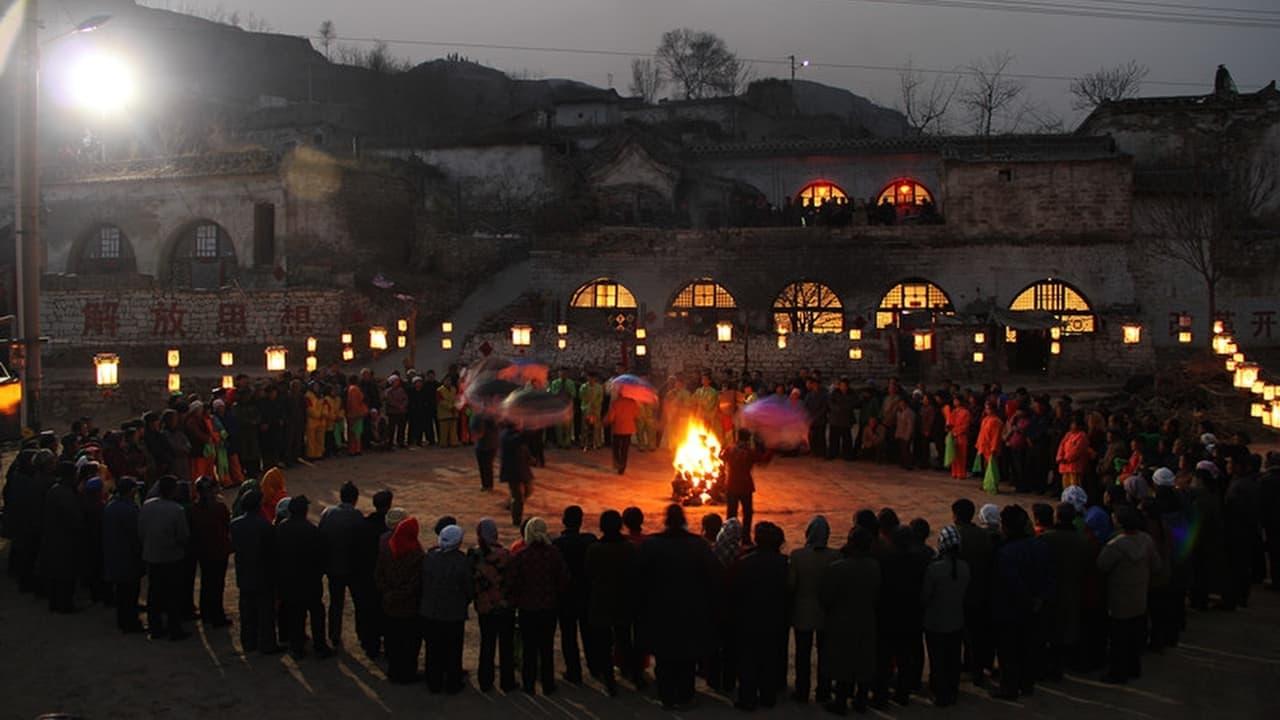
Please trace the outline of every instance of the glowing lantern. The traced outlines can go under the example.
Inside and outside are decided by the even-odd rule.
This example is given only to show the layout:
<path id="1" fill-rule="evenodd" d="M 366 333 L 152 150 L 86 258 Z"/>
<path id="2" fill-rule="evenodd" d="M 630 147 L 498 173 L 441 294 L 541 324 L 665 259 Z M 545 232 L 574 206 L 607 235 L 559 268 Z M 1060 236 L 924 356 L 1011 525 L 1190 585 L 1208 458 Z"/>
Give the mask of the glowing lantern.
<path id="1" fill-rule="evenodd" d="M 344 346 L 342 353 L 342 360 L 346 362 L 350 362 L 354 359 L 355 355 L 353 347 L 349 346 Z"/>
<path id="2" fill-rule="evenodd" d="M 1270 415 L 1272 427 L 1280 427 L 1280 401 L 1272 402 Z"/>
<path id="3" fill-rule="evenodd" d="M 1061 355 L 1061 345 L 1059 341 L 1052 341 L 1050 344 L 1050 353 L 1053 355 Z"/>
<path id="4" fill-rule="evenodd" d="M 1225 367 L 1227 372 L 1235 372 L 1238 362 L 1233 358 L 1228 358 L 1225 362 Z"/>
<path id="5" fill-rule="evenodd" d="M 407 337 L 402 334 L 397 335 L 397 348 L 403 349 L 407 347 Z"/>
<path id="6" fill-rule="evenodd" d="M 169 372 L 167 379 L 167 388 L 170 393 L 177 393 L 181 392 L 181 375 L 177 372 Z"/>
<path id="7" fill-rule="evenodd" d="M 373 326 L 369 328 L 369 346 L 371 350 L 386 350 L 388 346 L 387 329 L 382 326 Z"/>
<path id="8" fill-rule="evenodd" d="M 863 356 L 863 351 L 861 347 L 851 347 L 849 350 L 849 359 L 854 361 L 858 361 L 862 360 Z"/>
<path id="9" fill-rule="evenodd" d="M 1261 379 L 1256 379 L 1252 384 L 1250 389 L 1253 394 L 1261 396 L 1264 392 L 1266 385 Z"/>
<path id="10" fill-rule="evenodd" d="M 397 331 L 401 333 L 407 333 L 408 329 L 408 323 L 407 319 L 401 318 L 397 320 Z"/>
<path id="11" fill-rule="evenodd" d="M 312 354 L 317 353 L 318 343 L 317 338 L 313 337 L 308 337 L 306 341 L 306 352 Z"/>
<path id="12" fill-rule="evenodd" d="M 983 352 L 979 351 L 975 351 L 973 354 L 973 362 L 977 364 L 982 364 L 985 360 L 985 356 Z"/>
<path id="13" fill-rule="evenodd" d="M 1265 408 L 1261 417 L 1262 424 L 1267 427 L 1275 427 L 1275 421 L 1274 412 L 1275 404 L 1273 404 L 1270 409 Z"/>
<path id="14" fill-rule="evenodd" d="M 1248 390 L 1252 388 L 1253 383 L 1257 380 L 1259 369 L 1257 364 L 1249 362 L 1242 362 L 1237 364 L 1235 372 L 1234 385 L 1237 389 Z"/>
<path id="15" fill-rule="evenodd" d="M 1192 326 L 1192 317 L 1189 315 L 1184 313 L 1179 315 L 1178 322 L 1179 329 L 1190 329 Z"/>
<path id="16" fill-rule="evenodd" d="M 647 348 L 645 344 L 637 344 L 635 347 L 635 353 L 637 357 L 642 357 L 647 355 Z"/>
<path id="17" fill-rule="evenodd" d="M 1137 324 L 1126 324 L 1122 326 L 1123 337 L 1122 338 L 1123 344 L 1130 345 L 1138 344 L 1141 342 L 1142 326 Z"/>
<path id="18" fill-rule="evenodd" d="M 1005 343 L 1016 343 L 1018 338 L 1018 334 L 1016 329 L 1012 328 L 1005 328 Z"/>
<path id="19" fill-rule="evenodd" d="M 1267 409 L 1262 402 L 1255 402 L 1251 404 L 1251 417 L 1256 418 L 1262 418 L 1267 413 Z"/>
<path id="20" fill-rule="evenodd" d="M 643 340 L 647 338 L 647 332 L 646 328 L 642 327 L 637 327 L 635 330 L 635 338 L 638 340 Z"/>
<path id="21" fill-rule="evenodd" d="M 451 338 L 446 337 L 441 340 L 441 346 L 443 350 L 453 350 L 453 342 Z"/>
<path id="22" fill-rule="evenodd" d="M 567 340 L 563 337 L 558 339 L 557 346 L 559 350 L 563 350 L 567 348 Z"/>
<path id="23" fill-rule="evenodd" d="M 722 343 L 728 343 L 732 341 L 733 335 L 733 324 L 726 321 L 718 322 L 716 327 L 717 331 L 717 340 Z"/>
<path id="24" fill-rule="evenodd" d="M 235 378 L 231 375 L 223 375 L 221 378 L 221 388 L 229 390 L 235 388 Z"/>
<path id="25" fill-rule="evenodd" d="M 913 346 L 915 351 L 922 352 L 931 350 L 933 345 L 933 332 L 918 332 L 913 334 Z"/>
<path id="26" fill-rule="evenodd" d="M 167 361 L 167 366 L 170 368 L 176 368 L 180 366 L 181 357 L 180 350 L 176 348 L 172 348 L 167 351 L 166 357 Z"/>
<path id="27" fill-rule="evenodd" d="M 777 345 L 778 349 L 786 349 L 788 345 L 787 334 L 777 334 Z"/>
<path id="28" fill-rule="evenodd" d="M 527 347 L 531 345 L 531 338 L 532 328 L 528 325 L 514 325 L 511 329 L 511 337 L 512 345 L 518 347 Z"/>
<path id="29" fill-rule="evenodd" d="M 353 341 L 353 335 L 349 332 L 343 332 L 340 337 L 341 344 L 345 346 L 352 345 Z"/>
<path id="30" fill-rule="evenodd" d="M 568 325 L 563 323 L 557 325 L 557 334 L 561 336 L 567 335 L 569 331 Z"/>
<path id="31" fill-rule="evenodd" d="M 443 334 L 451 334 L 453 331 L 453 323 L 450 321 L 444 321 L 441 325 L 441 329 Z"/>
<path id="32" fill-rule="evenodd" d="M 1182 344 L 1187 344 L 1191 343 L 1193 339 L 1193 335 L 1191 331 L 1183 330 L 1178 333 L 1178 342 Z"/>
<path id="33" fill-rule="evenodd" d="M 98 387 L 110 388 L 118 386 L 119 372 L 119 356 L 111 353 L 100 353 L 95 355 L 94 362 L 96 374 L 96 383 Z"/>
<path id="34" fill-rule="evenodd" d="M 986 337 L 984 332 L 976 332 L 973 337 L 973 340 L 975 344 L 981 345 L 986 343 Z"/>
<path id="35" fill-rule="evenodd" d="M 854 341 L 858 341 L 862 339 L 862 330 L 855 328 L 849 330 L 849 340 Z"/>
<path id="36" fill-rule="evenodd" d="M 1227 347 L 1230 340 L 1227 336 L 1219 334 L 1213 337 L 1212 342 L 1212 348 L 1214 353 L 1220 355 L 1228 355 L 1229 353 Z"/>
<path id="37" fill-rule="evenodd" d="M 220 355 L 220 363 L 222 367 L 231 367 L 234 363 L 234 354 L 229 351 L 223 351 Z"/>
<path id="38" fill-rule="evenodd" d="M 1225 332 L 1225 326 L 1223 320 L 1215 320 L 1213 323 L 1213 333 L 1216 335 L 1223 335 Z"/>
<path id="39" fill-rule="evenodd" d="M 282 346 L 272 346 L 265 349 L 267 371 L 272 372 L 285 371 L 287 364 L 287 350 Z"/>
<path id="40" fill-rule="evenodd" d="M 1225 347 L 1228 354 L 1233 354 L 1233 355 L 1238 353 L 1238 346 L 1236 342 L 1232 339 L 1228 339 Z"/>
<path id="41" fill-rule="evenodd" d="M 1061 337 L 1061 328 L 1056 326 L 1050 329 L 1050 336 L 1052 340 L 1059 340 Z"/>
<path id="42" fill-rule="evenodd" d="M 1269 402 L 1276 400 L 1277 386 L 1271 385 L 1266 385 L 1263 392 L 1263 400 Z"/>
<path id="43" fill-rule="evenodd" d="M 315 355 L 308 355 L 305 360 L 305 366 L 306 372 L 310 373 L 315 372 L 318 368 L 318 361 Z"/>

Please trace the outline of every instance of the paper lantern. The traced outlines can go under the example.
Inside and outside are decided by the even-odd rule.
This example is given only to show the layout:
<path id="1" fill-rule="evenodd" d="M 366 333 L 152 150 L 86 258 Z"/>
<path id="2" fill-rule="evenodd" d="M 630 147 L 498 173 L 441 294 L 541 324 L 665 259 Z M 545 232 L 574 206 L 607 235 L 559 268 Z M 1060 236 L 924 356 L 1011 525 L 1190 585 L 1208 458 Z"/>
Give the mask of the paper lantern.
<path id="1" fill-rule="evenodd" d="M 562 337 L 557 340 L 557 346 L 559 350 L 565 350 L 567 347 L 567 340 Z"/>
<path id="2" fill-rule="evenodd" d="M 851 347 L 849 350 L 849 359 L 855 361 L 859 361 L 863 359 L 863 351 L 861 347 Z"/>
<path id="3" fill-rule="evenodd" d="M 1060 340 L 1062 332 L 1061 327 L 1056 326 L 1050 329 L 1050 336 L 1052 340 Z"/>
<path id="4" fill-rule="evenodd" d="M 569 331 L 569 328 L 567 324 L 562 323 L 557 325 L 557 334 L 561 336 L 567 335 Z"/>
<path id="5" fill-rule="evenodd" d="M 922 352 L 931 350 L 933 346 L 933 332 L 918 332 L 913 334 L 913 346 L 915 351 Z"/>
<path id="6" fill-rule="evenodd" d="M 167 388 L 170 393 L 177 393 L 181 392 L 181 375 L 177 372 L 169 372 L 167 378 Z"/>
<path id="7" fill-rule="evenodd" d="M 371 350 L 386 350 L 388 346 L 387 329 L 382 326 L 373 326 L 369 328 L 369 346 Z"/>
<path id="8" fill-rule="evenodd" d="M 1280 401 L 1276 401 L 1271 404 L 1271 410 L 1270 415 L 1272 427 L 1280 427 Z"/>
<path id="9" fill-rule="evenodd" d="M 316 353 L 318 348 L 318 342 L 317 338 L 313 337 L 308 337 L 306 341 L 306 352 L 310 354 Z"/>
<path id="10" fill-rule="evenodd" d="M 1223 320 L 1214 320 L 1212 326 L 1214 335 L 1223 335 L 1225 332 L 1225 325 Z"/>
<path id="11" fill-rule="evenodd" d="M 94 356 L 94 361 L 97 387 L 112 388 L 118 386 L 119 372 L 119 356 L 111 353 L 99 353 Z"/>
<path id="12" fill-rule="evenodd" d="M 1232 349 L 1232 359 L 1238 364 L 1245 362 L 1245 355 Z"/>
<path id="13" fill-rule="evenodd" d="M 637 357 L 642 357 L 647 355 L 647 348 L 645 344 L 637 344 L 635 347 L 635 353 Z"/>
<path id="14" fill-rule="evenodd" d="M 441 346 L 443 350 L 453 350 L 453 342 L 451 338 L 446 337 L 441 339 Z"/>
<path id="15" fill-rule="evenodd" d="M 985 356 L 983 352 L 979 351 L 975 351 L 972 358 L 974 363 L 978 364 L 982 364 L 985 360 Z"/>
<path id="16" fill-rule="evenodd" d="M 512 326 L 511 331 L 511 339 L 513 346 L 520 347 L 527 347 L 531 345 L 531 336 L 532 330 L 531 326 L 522 324 Z"/>
<path id="17" fill-rule="evenodd" d="M 981 345 L 986 343 L 986 336 L 984 332 L 976 332 L 973 336 L 973 340 L 975 344 Z"/>
<path id="18" fill-rule="evenodd" d="M 647 332 L 646 328 L 642 327 L 637 327 L 634 332 L 635 332 L 635 338 L 638 340 L 643 340 L 647 338 Z"/>
<path id="19" fill-rule="evenodd" d="M 1267 413 L 1268 409 L 1263 402 L 1255 402 L 1251 404 L 1251 417 L 1256 418 L 1261 418 Z"/>
<path id="20" fill-rule="evenodd" d="M 1052 341 L 1050 344 L 1050 353 L 1053 355 L 1061 355 L 1061 345 L 1059 341 Z"/>
<path id="21" fill-rule="evenodd" d="M 441 325 L 441 330 L 443 334 L 451 334 L 453 331 L 453 323 L 450 321 L 444 321 Z"/>
<path id="22" fill-rule="evenodd" d="M 230 375 L 223 375 L 221 378 L 221 388 L 229 390 L 235 388 L 235 380 L 234 376 Z"/>
<path id="23" fill-rule="evenodd" d="M 1233 339 L 1229 339 L 1225 346 L 1227 354 L 1237 354 L 1239 349 L 1237 343 Z"/>
<path id="24" fill-rule="evenodd" d="M 407 347 L 407 336 L 400 333 L 397 337 L 397 348 L 403 349 Z"/>
<path id="25" fill-rule="evenodd" d="M 1018 339 L 1018 333 L 1016 329 L 1012 328 L 1005 328 L 1005 343 L 1016 343 Z"/>
<path id="26" fill-rule="evenodd" d="M 862 338 L 862 330 L 857 328 L 853 328 L 848 331 L 849 339 L 851 341 L 860 341 Z"/>
<path id="27" fill-rule="evenodd" d="M 1253 383 L 1250 388 L 1252 393 L 1259 396 L 1263 395 L 1266 385 L 1261 379 L 1256 379 Z"/>
<path id="28" fill-rule="evenodd" d="M 1193 340 L 1193 334 L 1191 331 L 1183 330 L 1178 333 L 1178 342 L 1182 344 L 1190 344 Z"/>
<path id="29" fill-rule="evenodd" d="M 1126 324 L 1122 326 L 1122 343 L 1128 345 L 1134 345 L 1141 343 L 1142 330 L 1142 326 L 1137 324 Z"/>
<path id="30" fill-rule="evenodd" d="M 778 349 L 786 349 L 788 345 L 788 340 L 786 334 L 778 334 L 776 340 Z"/>
<path id="31" fill-rule="evenodd" d="M 1215 354 L 1222 355 L 1228 355 L 1229 353 L 1227 348 L 1230 340 L 1228 337 L 1219 334 L 1214 336 L 1212 340 L 1212 349 Z"/>
<path id="32" fill-rule="evenodd" d="M 354 359 L 355 355 L 354 348 L 348 345 L 343 348 L 342 353 L 342 360 L 345 362 L 350 362 Z"/>
<path id="33" fill-rule="evenodd" d="M 234 356 L 233 352 L 227 351 L 223 351 L 220 355 L 220 363 L 222 367 L 231 367 L 234 363 Z"/>
<path id="34" fill-rule="evenodd" d="M 305 366 L 306 372 L 311 373 L 316 371 L 318 367 L 318 361 L 317 357 L 313 355 L 308 355 L 305 360 Z"/>
<path id="35" fill-rule="evenodd" d="M 1190 315 L 1183 313 L 1178 316 L 1178 325 L 1180 329 L 1190 329 L 1193 324 L 1193 320 Z"/>
<path id="36" fill-rule="evenodd" d="M 407 319 L 401 318 L 397 320 L 397 331 L 401 333 L 408 333 L 408 323 Z"/>
<path id="37" fill-rule="evenodd" d="M 1233 358 L 1228 358 L 1225 362 L 1225 368 L 1227 372 L 1233 373 L 1236 369 L 1238 362 Z"/>
<path id="38" fill-rule="evenodd" d="M 166 354 L 167 366 L 170 368 L 176 368 L 180 366 L 181 358 L 180 350 L 176 348 L 170 348 Z"/>
<path id="39" fill-rule="evenodd" d="M 1267 427 L 1275 427 L 1275 418 L 1272 411 L 1274 409 L 1274 405 L 1270 408 L 1264 408 L 1264 411 L 1261 417 L 1262 424 Z"/>
<path id="40" fill-rule="evenodd" d="M 1263 393 L 1263 401 L 1270 402 L 1276 400 L 1277 386 L 1273 385 L 1265 385 Z"/>
<path id="41" fill-rule="evenodd" d="M 728 343 L 732 341 L 733 337 L 733 327 L 732 323 L 726 321 L 718 322 L 716 327 L 717 331 L 717 340 L 722 343 Z"/>
<path id="42" fill-rule="evenodd" d="M 266 360 L 266 369 L 270 372 L 277 372 L 284 371 L 287 366 L 287 351 L 285 347 L 276 345 L 269 347 L 265 350 Z"/>
<path id="43" fill-rule="evenodd" d="M 1234 385 L 1237 389 L 1246 390 L 1251 390 L 1253 383 L 1257 380 L 1258 376 L 1259 368 L 1257 364 L 1249 362 L 1243 362 L 1237 364 L 1235 372 Z"/>
<path id="44" fill-rule="evenodd" d="M 340 343 L 345 346 L 353 345 L 353 337 L 352 333 L 348 332 L 343 332 L 340 337 Z"/>

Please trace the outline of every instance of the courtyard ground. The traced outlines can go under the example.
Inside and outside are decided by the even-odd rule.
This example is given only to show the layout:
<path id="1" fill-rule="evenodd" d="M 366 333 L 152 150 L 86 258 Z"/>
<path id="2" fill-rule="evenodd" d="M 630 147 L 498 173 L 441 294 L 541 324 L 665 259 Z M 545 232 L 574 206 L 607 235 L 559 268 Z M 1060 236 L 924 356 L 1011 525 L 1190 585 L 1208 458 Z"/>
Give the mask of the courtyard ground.
<path id="1" fill-rule="evenodd" d="M 627 690 L 612 700 L 594 683 L 578 689 L 562 682 L 560 692 L 550 698 L 478 693 L 473 688 L 454 698 L 429 696 L 424 685 L 405 687 L 388 684 L 382 668 L 357 653 L 324 660 L 240 654 L 235 628 L 197 632 L 193 640 L 176 644 L 117 634 L 111 611 L 97 608 L 68 617 L 50 616 L 36 599 L 17 595 L 12 582 L 2 581 L 0 595 L 0 718 L 27 719 L 58 710 L 90 718 L 167 718 L 226 717 L 243 713 L 283 718 L 368 717 L 445 712 L 454 717 L 571 718 L 666 717 L 653 696 Z M 1066 717 L 1191 718 L 1213 714 L 1231 718 L 1271 717 L 1280 669 L 1280 596 L 1260 590 L 1250 608 L 1234 613 L 1192 613 L 1182 646 L 1145 660 L 1143 679 L 1126 687 L 1103 686 L 1092 677 L 1069 676 L 1062 682 L 1042 685 L 1033 697 L 1013 703 L 992 700 L 969 684 L 949 714 L 964 717 Z M 756 516 L 782 525 L 791 548 L 803 542 L 803 527 L 814 514 L 826 514 L 833 527 L 833 543 L 848 530 L 856 509 L 894 506 L 902 518 L 925 517 L 936 530 L 949 521 L 949 504 L 960 496 L 987 503 L 976 482 L 951 480 L 946 474 L 865 464 L 782 457 L 757 472 Z M 475 523 L 486 515 L 499 520 L 506 544 L 516 537 L 504 507 L 504 492 L 481 493 L 471 449 L 405 451 L 329 461 L 288 471 L 289 490 L 312 498 L 314 518 L 322 505 L 336 503 L 338 487 L 348 479 L 360 485 L 364 510 L 373 491 L 386 486 L 396 492 L 396 502 L 424 521 L 423 545 L 435 543 L 430 528 L 441 514 L 456 515 L 472 543 Z M 668 454 L 634 452 L 627 476 L 611 473 L 609 453 L 548 450 L 548 468 L 536 470 L 536 488 L 527 513 L 545 517 L 555 530 L 563 506 L 576 503 L 586 508 L 591 528 L 602 509 L 638 505 L 655 531 L 669 497 L 671 474 Z M 729 717 L 737 714 L 723 698 L 704 692 L 689 717 Z M 785 700 L 769 714 L 781 717 L 824 717 L 820 709 Z M 917 698 L 912 706 L 871 713 L 879 717 L 926 717 L 937 711 Z M 465 666 L 474 668 L 477 633 L 473 619 L 469 626 Z M 349 605 L 344 631 L 348 648 L 357 648 Z M 226 608 L 236 609 L 233 570 L 229 574 Z M 1006 495 L 993 501 L 1032 503 L 1042 498 Z M 696 527 L 702 513 L 724 508 L 690 508 L 690 525 Z"/>

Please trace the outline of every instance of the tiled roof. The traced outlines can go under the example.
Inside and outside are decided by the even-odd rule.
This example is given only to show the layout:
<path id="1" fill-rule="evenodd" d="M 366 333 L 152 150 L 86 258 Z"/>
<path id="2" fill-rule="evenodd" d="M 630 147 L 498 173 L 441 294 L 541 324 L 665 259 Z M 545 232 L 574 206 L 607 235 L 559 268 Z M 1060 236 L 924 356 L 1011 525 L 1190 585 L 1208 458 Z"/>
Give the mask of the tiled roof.
<path id="1" fill-rule="evenodd" d="M 873 153 L 935 153 L 953 159 L 1014 158 L 1080 156 L 1098 157 L 1115 155 L 1111 138 L 1073 135 L 1000 135 L 996 136 L 926 136 L 821 140 L 789 139 L 695 145 L 688 148 L 688 152 L 695 156 L 738 155 L 868 154 Z"/>
<path id="2" fill-rule="evenodd" d="M 102 163 L 54 165 L 42 169 L 44 184 L 138 180 L 164 178 L 275 173 L 280 161 L 279 155 L 269 151 L 258 150 L 238 153 L 220 153 Z"/>

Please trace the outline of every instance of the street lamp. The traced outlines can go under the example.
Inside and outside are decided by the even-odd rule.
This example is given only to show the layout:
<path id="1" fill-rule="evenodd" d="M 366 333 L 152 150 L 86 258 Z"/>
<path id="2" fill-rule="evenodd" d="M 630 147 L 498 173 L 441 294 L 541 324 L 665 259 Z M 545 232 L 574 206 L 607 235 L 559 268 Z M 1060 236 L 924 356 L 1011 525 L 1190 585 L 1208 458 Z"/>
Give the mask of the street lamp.
<path id="1" fill-rule="evenodd" d="M 15 207 L 14 235 L 15 241 L 19 342 L 23 347 L 26 363 L 23 379 L 22 425 L 36 429 L 40 427 L 39 409 L 41 396 L 42 370 L 40 339 L 40 261 L 42 245 L 39 223 L 40 189 L 38 158 L 39 106 L 39 17 L 38 0 L 26 0 L 19 40 L 22 50 L 18 55 L 17 84 L 15 96 L 16 130 L 14 199 Z M 95 31 L 111 19 L 111 15 L 97 15 L 83 21 L 63 35 Z"/>

